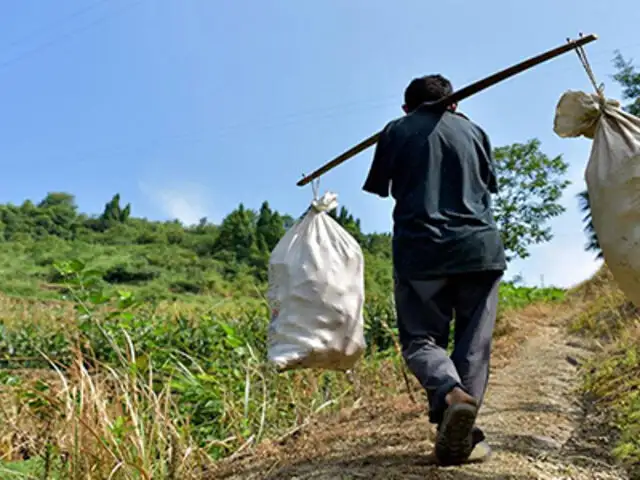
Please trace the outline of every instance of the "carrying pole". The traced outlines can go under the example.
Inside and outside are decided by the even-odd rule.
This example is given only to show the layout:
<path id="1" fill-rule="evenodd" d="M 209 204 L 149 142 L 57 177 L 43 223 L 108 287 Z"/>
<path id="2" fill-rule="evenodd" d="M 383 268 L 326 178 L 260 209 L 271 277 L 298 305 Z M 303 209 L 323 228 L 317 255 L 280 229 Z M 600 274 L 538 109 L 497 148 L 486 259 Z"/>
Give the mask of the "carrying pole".
<path id="1" fill-rule="evenodd" d="M 568 42 L 563 45 L 526 60 L 467 86 L 431 104 L 431 106 L 444 109 L 450 105 L 457 103 L 498 83 L 551 59 L 597 40 L 597 35 L 591 34 Z M 297 182 L 297 186 L 304 186 L 375 144 L 378 140 L 380 133 L 378 132 L 348 150 Z"/>

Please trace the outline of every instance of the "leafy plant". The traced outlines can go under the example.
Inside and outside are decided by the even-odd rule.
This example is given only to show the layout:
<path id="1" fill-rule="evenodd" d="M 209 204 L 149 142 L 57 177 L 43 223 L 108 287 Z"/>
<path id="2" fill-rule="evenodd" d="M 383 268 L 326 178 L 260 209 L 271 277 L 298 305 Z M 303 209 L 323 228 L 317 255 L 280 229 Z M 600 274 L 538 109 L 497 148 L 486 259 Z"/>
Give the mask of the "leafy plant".
<path id="1" fill-rule="evenodd" d="M 578 195 L 581 212 L 584 214 L 583 221 L 584 225 L 584 231 L 588 239 L 585 248 L 587 250 L 595 253 L 597 259 L 603 259 L 603 253 L 600 246 L 592 219 L 588 191 L 584 190 Z"/>
<path id="2" fill-rule="evenodd" d="M 523 144 L 516 144 L 495 149 L 495 166 L 499 184 L 498 193 L 495 197 L 495 215 L 509 259 L 518 258 L 525 258 L 529 256 L 528 247 L 532 245 L 550 241 L 552 236 L 548 221 L 564 212 L 565 208 L 559 202 L 563 192 L 570 183 L 566 178 L 568 165 L 561 156 L 549 157 L 541 151 L 539 140 L 535 139 Z"/>

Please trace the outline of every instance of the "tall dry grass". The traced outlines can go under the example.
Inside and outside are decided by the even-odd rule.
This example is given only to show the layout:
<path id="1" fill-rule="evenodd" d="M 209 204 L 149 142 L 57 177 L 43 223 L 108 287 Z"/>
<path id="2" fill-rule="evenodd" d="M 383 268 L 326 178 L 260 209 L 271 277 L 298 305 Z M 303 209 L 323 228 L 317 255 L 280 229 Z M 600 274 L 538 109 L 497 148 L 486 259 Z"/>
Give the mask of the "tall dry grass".
<path id="1" fill-rule="evenodd" d="M 119 291 L 111 302 L 104 302 L 104 291 L 92 291 L 79 271 L 80 292 L 74 302 L 45 302 L 0 298 L 0 362 L 0 467 L 8 476 L 8 468 L 19 469 L 24 478 L 73 479 L 205 478 L 216 459 L 241 456 L 267 438 L 287 438 L 322 413 L 403 392 L 416 393 L 416 401 L 422 403 L 416 381 L 406 375 L 395 335 L 392 306 L 380 302 L 367 308 L 367 334 L 372 348 L 349 374 L 306 370 L 278 373 L 265 363 L 266 308 L 247 313 L 238 307 L 225 309 L 226 315 L 200 310 L 186 314 L 174 305 L 136 305 L 128 294 Z M 517 308 L 526 304 L 520 291 L 511 287 L 506 291 L 518 293 Z M 526 300 L 532 295 L 527 289 Z"/>
<path id="2" fill-rule="evenodd" d="M 201 478 L 212 460 L 205 450 L 196 444 L 190 434 L 188 420 L 179 414 L 168 384 L 159 389 L 154 385 L 154 374 L 152 370 L 143 376 L 136 371 L 135 351 L 132 344 L 130 349 L 118 352 L 122 363 L 113 367 L 87 360 L 79 350 L 73 364 L 64 369 L 52 362 L 53 373 L 49 372 L 41 377 L 35 371 L 18 383 L 2 389 L 0 414 L 4 450 L 2 454 L 5 460 L 32 460 L 39 478 L 63 479 L 182 479 Z"/>
<path id="3" fill-rule="evenodd" d="M 266 438 L 285 437 L 300 429 L 319 413 L 351 405 L 360 398 L 374 398 L 405 390 L 407 386 L 402 376 L 401 365 L 395 352 L 373 352 L 348 375 L 330 372 L 296 371 L 279 374 L 264 362 L 263 354 L 251 343 L 251 325 L 231 322 L 225 324 L 229 336 L 220 338 L 220 363 L 206 362 L 192 351 L 173 351 L 155 358 L 131 339 L 136 330 L 108 329 L 103 310 L 92 312 L 92 325 L 101 332 L 101 352 L 92 353 L 96 338 L 85 336 L 71 318 L 79 316 L 77 311 L 62 308 L 55 314 L 38 304 L 29 302 L 28 308 L 11 299 L 0 310 L 13 318 L 3 326 L 17 332 L 27 325 L 37 325 L 30 335 L 49 335 L 57 329 L 75 342 L 62 361 L 47 353 L 47 345 L 40 341 L 38 353 L 42 361 L 38 368 L 21 368 L 22 362 L 14 357 L 0 374 L 0 464 L 8 462 L 19 462 L 30 465 L 21 475 L 27 478 L 70 479 L 204 478 L 217 458 L 241 455 Z M 155 323 L 149 318 L 142 326 L 162 326 L 170 336 L 181 329 L 169 318 Z M 193 329 L 209 328 L 211 320 L 198 320 Z M 156 343 L 159 350 L 166 349 L 168 344 Z"/>
<path id="4" fill-rule="evenodd" d="M 577 287 L 571 295 L 573 301 L 582 303 L 571 326 L 573 331 L 590 339 L 597 348 L 597 355 L 583 367 L 585 395 L 603 411 L 607 412 L 609 426 L 614 426 L 618 433 L 612 452 L 622 462 L 630 468 L 632 478 L 640 478 L 640 310 L 629 301 L 617 286 L 611 273 L 605 266 L 590 280 Z"/>

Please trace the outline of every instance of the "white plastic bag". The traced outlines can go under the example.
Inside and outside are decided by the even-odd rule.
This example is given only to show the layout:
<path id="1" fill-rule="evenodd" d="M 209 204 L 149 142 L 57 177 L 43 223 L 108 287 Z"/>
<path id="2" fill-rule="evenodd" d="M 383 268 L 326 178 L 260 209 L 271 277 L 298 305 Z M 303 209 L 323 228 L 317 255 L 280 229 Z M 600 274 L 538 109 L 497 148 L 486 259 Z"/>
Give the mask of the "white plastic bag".
<path id="1" fill-rule="evenodd" d="M 617 101 L 605 99 L 595 94 L 591 95 L 583 92 L 569 91 L 562 96 L 556 108 L 554 131 L 561 137 L 574 137 L 583 136 L 594 139 L 585 174 L 594 228 L 606 262 L 620 288 L 636 306 L 640 306 L 640 118 L 623 111 Z"/>
<path id="2" fill-rule="evenodd" d="M 357 241 L 333 219 L 326 213 L 337 207 L 336 194 L 328 193 L 313 202 L 312 206 L 300 221 L 293 225 L 276 246 L 270 257 L 268 299 L 273 312 L 268 333 L 268 359 L 281 370 L 304 368 L 314 368 L 336 370 L 348 370 L 355 364 L 365 348 L 363 311 L 364 295 L 364 261 L 361 249 Z"/>

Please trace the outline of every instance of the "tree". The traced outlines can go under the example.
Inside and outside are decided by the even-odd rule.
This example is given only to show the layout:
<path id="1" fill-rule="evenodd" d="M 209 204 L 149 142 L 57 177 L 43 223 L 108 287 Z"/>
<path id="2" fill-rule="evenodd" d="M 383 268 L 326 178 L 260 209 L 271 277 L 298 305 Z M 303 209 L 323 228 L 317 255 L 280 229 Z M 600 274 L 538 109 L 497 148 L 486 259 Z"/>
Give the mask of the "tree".
<path id="1" fill-rule="evenodd" d="M 549 241 L 553 238 L 548 221 L 564 212 L 565 208 L 559 202 L 563 192 L 570 183 L 566 178 L 568 165 L 561 156 L 550 158 L 540 150 L 540 140 L 533 139 L 524 144 L 516 143 L 512 145 L 498 148 L 494 150 L 495 166 L 499 184 L 498 194 L 494 197 L 494 205 L 496 220 L 502 235 L 508 260 L 516 258 L 525 258 L 529 256 L 529 246 Z"/>
<path id="2" fill-rule="evenodd" d="M 631 101 L 623 108 L 633 115 L 640 116 L 640 72 L 637 71 L 632 60 L 625 60 L 620 52 L 617 50 L 613 62 L 617 72 L 612 78 L 622 86 L 622 93 L 623 99 Z"/>
<path id="3" fill-rule="evenodd" d="M 584 214 L 583 221 L 585 225 L 584 231 L 587 236 L 587 243 L 585 247 L 586 251 L 596 252 L 596 259 L 602 259 L 603 255 L 592 220 L 588 191 L 584 189 L 578 196 L 580 208 L 581 212 Z"/>
<path id="4" fill-rule="evenodd" d="M 131 205 L 127 204 L 123 210 L 120 205 L 120 194 L 115 194 L 111 200 L 111 201 L 105 204 L 105 208 L 100 218 L 104 222 L 108 224 L 119 223 L 125 223 L 130 216 L 131 210 Z"/>
<path id="5" fill-rule="evenodd" d="M 219 228 L 219 233 L 214 245 L 215 255 L 219 259 L 227 261 L 244 262 L 249 262 L 256 253 L 257 249 L 256 232 L 255 225 L 256 221 L 254 212 L 245 208 L 241 203 L 240 206 L 224 218 Z"/>
<path id="6" fill-rule="evenodd" d="M 271 252 L 285 233 L 284 223 L 282 218 L 278 212 L 272 211 L 266 200 L 261 207 L 256 224 L 256 239 L 260 250 L 267 254 L 267 258 Z"/>
<path id="7" fill-rule="evenodd" d="M 392 235 L 389 233 L 373 233 L 366 236 L 366 242 L 364 246 L 370 253 L 389 259 L 393 258 L 392 257 Z"/>
<path id="8" fill-rule="evenodd" d="M 36 210 L 32 210 L 36 226 L 37 237 L 41 237 L 51 235 L 57 236 L 61 238 L 70 239 L 74 237 L 75 224 L 78 214 L 74 195 L 63 192 L 50 192 L 38 205 Z M 22 207 L 23 211 L 28 211 L 32 209 L 34 205 L 29 202 L 25 202 Z"/>
<path id="9" fill-rule="evenodd" d="M 282 216 L 277 212 L 272 211 L 267 201 L 264 201 L 261 207 L 257 219 L 255 229 L 257 250 L 255 249 L 249 263 L 254 269 L 254 273 L 260 281 L 265 281 L 268 279 L 268 271 L 269 261 L 271 253 L 285 233 L 284 222 Z"/>
<path id="10" fill-rule="evenodd" d="M 62 192 L 51 192 L 38 204 L 38 208 L 47 208 L 54 207 L 58 206 L 66 208 L 75 212 L 77 208 L 74 195 L 68 193 Z"/>

